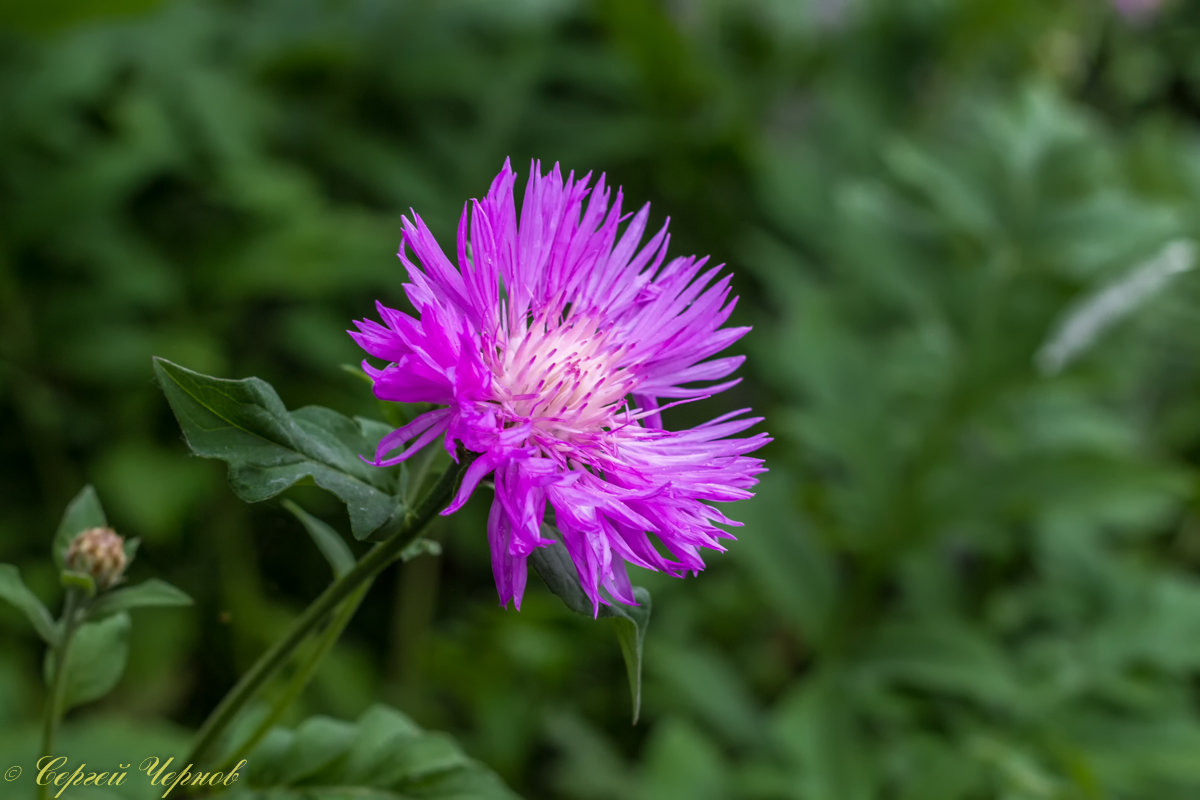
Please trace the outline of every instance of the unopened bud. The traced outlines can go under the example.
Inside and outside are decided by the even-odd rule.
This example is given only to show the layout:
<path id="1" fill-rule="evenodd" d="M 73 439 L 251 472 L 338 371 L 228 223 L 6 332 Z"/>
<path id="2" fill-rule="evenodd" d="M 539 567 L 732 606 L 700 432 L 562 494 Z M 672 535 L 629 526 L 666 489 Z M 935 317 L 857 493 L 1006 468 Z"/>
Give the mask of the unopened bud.
<path id="1" fill-rule="evenodd" d="M 75 572 L 88 574 L 95 580 L 97 591 L 102 591 L 113 586 L 120 581 L 127 565 L 123 538 L 110 528 L 104 527 L 96 527 L 85 530 L 76 536 L 69 547 L 66 557 L 66 567 Z"/>

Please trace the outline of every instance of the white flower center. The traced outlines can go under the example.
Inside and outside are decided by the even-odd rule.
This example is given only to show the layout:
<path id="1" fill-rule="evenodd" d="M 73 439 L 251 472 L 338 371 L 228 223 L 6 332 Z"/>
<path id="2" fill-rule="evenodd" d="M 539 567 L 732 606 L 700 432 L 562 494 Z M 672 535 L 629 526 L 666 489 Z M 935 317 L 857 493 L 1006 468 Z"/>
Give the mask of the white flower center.
<path id="1" fill-rule="evenodd" d="M 621 349 L 610 342 L 607 332 L 599 330 L 590 321 L 569 319 L 564 321 L 535 319 L 522 329 L 510 332 L 506 346 L 498 355 L 496 370 L 497 380 L 504 393 L 504 406 L 514 417 L 531 420 L 537 430 L 559 439 L 571 440 L 578 435 L 601 430 L 612 425 L 615 413 L 636 383 L 631 371 L 619 365 Z"/>

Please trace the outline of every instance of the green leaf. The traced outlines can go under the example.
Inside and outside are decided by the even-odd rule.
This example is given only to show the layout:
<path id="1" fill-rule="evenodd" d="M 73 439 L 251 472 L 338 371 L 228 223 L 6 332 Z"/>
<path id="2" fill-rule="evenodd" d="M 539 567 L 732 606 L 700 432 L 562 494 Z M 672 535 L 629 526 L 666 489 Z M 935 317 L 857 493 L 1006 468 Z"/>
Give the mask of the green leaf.
<path id="1" fill-rule="evenodd" d="M 94 489 L 91 485 L 87 485 L 68 504 L 56 533 L 53 546 L 53 553 L 56 564 L 60 569 L 64 567 L 66 555 L 71 543 L 80 532 L 90 528 L 107 526 L 106 516 Z"/>
<path id="2" fill-rule="evenodd" d="M 330 565 L 335 577 L 339 577 L 350 571 L 356 562 L 354 555 L 339 533 L 321 520 L 311 515 L 290 500 L 284 500 L 282 506 L 297 518 Z"/>
<path id="3" fill-rule="evenodd" d="M 377 800 L 432 800 L 461 798 L 509 800 L 516 797 L 488 768 L 466 756 L 448 735 L 423 731 L 404 715 L 388 707 L 377 706 L 368 710 L 355 724 L 322 717 L 310 718 L 294 731 L 275 729 L 249 757 L 245 772 L 227 796 L 232 800 L 270 795 L 275 800 L 321 800 L 368 795 Z"/>
<path id="4" fill-rule="evenodd" d="M 357 560 L 339 532 L 321 520 L 309 514 L 291 501 L 285 500 L 282 505 L 296 516 L 327 560 L 333 570 L 335 577 L 339 577 L 353 568 Z M 422 555 L 441 555 L 441 545 L 432 539 L 418 538 L 401 551 L 400 556 L 404 562 Z"/>
<path id="5" fill-rule="evenodd" d="M 580 584 L 576 570 L 565 547 L 559 541 L 552 545 L 535 549 L 530 556 L 530 562 L 550 590 L 573 612 L 590 617 L 594 616 L 592 603 Z M 542 537 L 550 537 L 557 534 L 549 525 L 542 525 Z M 600 611 L 604 610 L 607 606 L 601 606 Z"/>
<path id="6" fill-rule="evenodd" d="M 24 613 L 43 640 L 52 646 L 57 640 L 57 633 L 53 619 L 49 611 L 35 595 L 26 586 L 20 577 L 18 567 L 7 564 L 0 564 L 0 597 Z"/>
<path id="7" fill-rule="evenodd" d="M 91 605 L 88 610 L 88 619 L 95 620 L 135 608 L 156 607 L 187 606 L 192 604 L 192 600 L 187 594 L 170 584 L 158 579 L 150 579 L 138 585 L 120 588 L 101 594 Z"/>
<path id="8" fill-rule="evenodd" d="M 618 640 L 626 666 L 632 701 L 632 723 L 636 724 L 640 715 L 642 658 L 644 640 L 652 609 L 651 597 L 649 591 L 642 587 L 634 587 L 634 593 L 639 605 L 635 606 L 620 605 L 608 607 L 617 629 Z"/>
<path id="9" fill-rule="evenodd" d="M 126 559 L 126 570 L 132 564 L 140 547 L 141 539 L 137 537 L 126 539 L 124 543 L 123 549 Z"/>
<path id="10" fill-rule="evenodd" d="M 69 646 L 66 661 L 66 687 L 64 697 L 64 712 L 75 706 L 98 699 L 108 693 L 119 682 L 127 663 L 130 619 L 127 613 L 118 613 L 101 621 L 84 624 L 76 631 Z M 56 650 L 49 650 L 44 665 L 46 683 L 51 686 L 56 662 Z"/>
<path id="11" fill-rule="evenodd" d="M 249 503 L 271 498 L 306 478 L 340 498 L 347 506 L 354 536 L 360 540 L 383 536 L 404 513 L 396 496 L 398 471 L 375 468 L 363 462 L 359 456 L 374 453 L 378 440 L 378 424 L 346 417 L 326 408 L 309 406 L 289 413 L 271 385 L 257 378 L 230 380 L 203 375 L 160 358 L 153 359 L 159 382 L 191 448 L 198 455 L 228 462 L 230 484 L 238 496 Z"/>
<path id="12" fill-rule="evenodd" d="M 639 605 L 631 606 L 615 602 L 609 605 L 601 605 L 595 613 L 596 618 L 612 618 L 615 622 L 618 639 L 626 665 L 631 694 L 633 723 L 637 724 L 640 714 L 642 659 L 644 637 L 649 621 L 652 605 L 649 590 L 635 586 L 634 593 Z M 593 605 L 579 582 L 578 574 L 565 547 L 559 541 L 553 545 L 535 549 L 530 558 L 535 569 L 552 592 L 558 596 L 570 610 L 588 617 L 593 617 Z"/>

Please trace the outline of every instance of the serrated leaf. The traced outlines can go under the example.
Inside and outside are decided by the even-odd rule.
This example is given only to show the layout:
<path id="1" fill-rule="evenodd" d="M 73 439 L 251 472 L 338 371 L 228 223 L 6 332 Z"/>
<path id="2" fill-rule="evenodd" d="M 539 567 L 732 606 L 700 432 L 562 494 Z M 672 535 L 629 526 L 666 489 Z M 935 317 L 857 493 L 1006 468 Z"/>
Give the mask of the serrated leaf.
<path id="1" fill-rule="evenodd" d="M 375 451 L 377 427 L 324 408 L 308 406 L 289 413 L 271 385 L 255 377 L 231 381 L 204 375 L 156 357 L 154 366 L 158 379 L 193 453 L 226 461 L 229 466 L 229 481 L 237 496 L 250 503 L 270 498 L 308 478 L 346 503 L 354 536 L 360 540 L 376 537 L 404 514 L 395 495 L 398 473 L 366 465 L 359 457 Z"/>
<path id="2" fill-rule="evenodd" d="M 457 798 L 512 800 L 515 796 L 490 769 L 468 757 L 448 735 L 423 731 L 404 715 L 390 708 L 377 706 L 367 711 L 355 724 L 322 717 L 310 718 L 294 731 L 275 729 L 249 757 L 245 774 L 227 795 L 232 800 L 244 800 L 269 795 L 275 800 L 327 800 L 368 794 L 379 800 L 446 800 Z"/>
<path id="3" fill-rule="evenodd" d="M 57 566 L 61 569 L 65 566 L 66 554 L 72 541 L 81 531 L 95 527 L 107 526 L 106 516 L 95 491 L 91 485 L 87 485 L 68 503 L 54 539 L 53 554 Z"/>
<path id="4" fill-rule="evenodd" d="M 9 564 L 0 564 L 0 600 L 6 601 L 25 614 L 41 638 L 48 644 L 53 645 L 58 638 L 52 615 L 39 599 L 26 586 L 22 580 L 17 567 Z"/>
<path id="5" fill-rule="evenodd" d="M 127 613 L 119 613 L 102 620 L 81 625 L 72 638 L 66 660 L 66 686 L 64 696 L 64 712 L 72 707 L 104 697 L 119 682 L 127 663 L 130 619 Z M 49 650 L 44 665 L 45 678 L 48 686 L 52 682 L 56 659 L 56 650 Z"/>
<path id="6" fill-rule="evenodd" d="M 615 620 L 618 640 L 626 666 L 631 694 L 633 724 L 637 723 L 640 713 L 642 659 L 643 643 L 651 612 L 651 599 L 649 591 L 642 587 L 634 587 L 634 593 L 639 605 L 633 606 L 617 603 L 600 606 L 595 618 L 611 618 Z M 559 597 L 571 611 L 589 617 L 593 617 L 593 605 L 579 582 L 578 574 L 565 547 L 559 541 L 552 545 L 535 549 L 530 558 L 535 569 L 551 591 Z M 547 531 L 545 535 L 552 536 L 553 531 Z"/>
<path id="7" fill-rule="evenodd" d="M 170 584 L 158 579 L 150 579 L 138 585 L 120 588 L 101 594 L 91 605 L 88 610 L 88 619 L 97 620 L 107 616 L 136 608 L 157 607 L 187 606 L 192 604 L 192 599 L 187 594 Z"/>

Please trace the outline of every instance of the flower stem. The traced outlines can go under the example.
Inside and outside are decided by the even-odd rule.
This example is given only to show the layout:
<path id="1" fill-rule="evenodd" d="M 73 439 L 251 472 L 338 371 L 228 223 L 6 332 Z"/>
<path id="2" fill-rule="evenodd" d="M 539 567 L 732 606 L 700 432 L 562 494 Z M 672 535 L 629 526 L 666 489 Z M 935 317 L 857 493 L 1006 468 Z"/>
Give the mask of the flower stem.
<path id="1" fill-rule="evenodd" d="M 211 756 L 213 748 L 240 711 L 290 659 L 295 652 L 318 626 L 360 586 L 370 581 L 398 558 L 407 546 L 416 540 L 436 514 L 448 504 L 460 476 L 473 459 L 465 455 L 457 466 L 448 467 L 438 482 L 413 510 L 408 512 L 398 530 L 373 548 L 349 571 L 329 585 L 293 622 L 282 638 L 263 654 L 214 709 L 198 732 L 190 753 L 184 763 L 201 764 Z"/>
<path id="2" fill-rule="evenodd" d="M 252 751 L 281 719 L 288 708 L 300 695 L 315 674 L 320 663 L 336 643 L 344 629 L 354 615 L 373 582 L 369 580 L 361 585 L 336 611 L 333 617 L 322 632 L 313 649 L 305 658 L 272 709 L 249 737 L 244 741 L 215 769 L 219 772 L 225 772 Z"/>
<path id="3" fill-rule="evenodd" d="M 59 725 L 65 710 L 67 680 L 67 664 L 74 635 L 78 627 L 80 606 L 80 590 L 72 588 L 66 592 L 61 620 L 61 630 L 60 637 L 54 649 L 54 672 L 45 714 L 41 752 L 41 756 L 52 756 Z M 49 793 L 49 784 L 40 784 L 38 792 L 38 798 L 47 798 Z"/>

